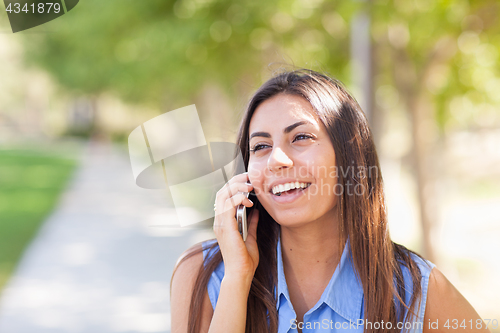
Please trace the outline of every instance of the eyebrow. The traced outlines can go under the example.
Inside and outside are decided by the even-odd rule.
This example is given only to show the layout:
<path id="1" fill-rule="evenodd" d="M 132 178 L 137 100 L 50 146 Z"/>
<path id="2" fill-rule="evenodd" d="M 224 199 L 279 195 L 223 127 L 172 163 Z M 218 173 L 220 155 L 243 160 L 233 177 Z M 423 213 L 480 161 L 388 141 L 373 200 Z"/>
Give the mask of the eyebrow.
<path id="1" fill-rule="evenodd" d="M 290 133 L 292 130 L 299 126 L 307 124 L 311 124 L 310 122 L 306 121 L 300 121 L 286 127 L 283 131 L 286 134 Z M 249 139 L 251 139 L 254 137 L 261 137 L 270 138 L 271 136 L 269 133 L 265 132 L 255 132 L 251 134 Z"/>

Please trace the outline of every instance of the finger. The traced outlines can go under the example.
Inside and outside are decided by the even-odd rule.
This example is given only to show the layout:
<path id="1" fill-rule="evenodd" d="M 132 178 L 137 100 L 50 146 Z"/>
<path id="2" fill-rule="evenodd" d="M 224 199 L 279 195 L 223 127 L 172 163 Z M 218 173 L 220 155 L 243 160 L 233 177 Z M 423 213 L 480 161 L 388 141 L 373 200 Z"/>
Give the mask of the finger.
<path id="1" fill-rule="evenodd" d="M 238 183 L 242 183 L 242 184 L 246 183 L 250 183 L 248 175 L 248 173 L 247 172 L 235 176 L 230 179 L 221 189 L 220 192 L 227 191 L 227 188 L 234 184 Z"/>
<path id="2" fill-rule="evenodd" d="M 216 195 L 215 206 L 216 211 L 222 212 L 224 205 L 225 200 L 231 197 L 239 192 L 249 192 L 253 190 L 253 186 L 249 182 L 248 177 L 248 173 L 244 173 L 235 176 L 218 191 Z"/>
<path id="3" fill-rule="evenodd" d="M 248 196 L 244 193 L 239 192 L 239 193 L 224 200 L 222 197 L 218 197 L 216 202 L 215 209 L 215 217 L 219 217 L 217 216 L 224 213 L 228 215 L 231 211 L 234 216 L 236 212 L 236 208 L 240 205 L 244 205 L 246 207 L 251 207 L 255 204 L 247 197 Z M 213 222 L 217 224 L 217 220 Z"/>
<path id="4" fill-rule="evenodd" d="M 249 180 L 248 173 L 249 172 L 245 172 L 234 176 L 230 179 L 228 183 L 245 182 Z"/>
<path id="5" fill-rule="evenodd" d="M 214 221 L 214 225 L 213 227 L 214 231 L 224 226 L 229 226 L 234 229 L 237 229 L 236 216 L 236 210 L 239 205 L 243 205 L 248 208 L 253 206 L 254 204 L 251 200 L 247 198 L 245 194 L 240 193 L 230 198 L 226 199 L 222 209 L 217 209 Z"/>
<path id="6" fill-rule="evenodd" d="M 240 193 L 233 197 L 226 200 L 223 212 L 217 213 L 216 217 L 216 221 L 214 224 L 214 228 L 222 228 L 237 229 L 236 212 L 238 205 L 244 205 L 245 207 L 249 207 L 253 206 L 253 202 L 249 200 L 246 196 Z"/>
<path id="7" fill-rule="evenodd" d="M 253 186 L 251 184 L 238 182 L 239 183 L 228 184 L 230 185 L 226 186 L 219 191 L 217 195 L 228 198 L 233 196 L 237 194 L 237 193 L 246 192 L 250 192 L 253 190 Z"/>
<path id="8" fill-rule="evenodd" d="M 230 198 L 226 199 L 223 213 L 227 213 L 227 215 L 229 211 L 233 212 L 234 214 L 236 213 L 236 209 L 239 205 L 243 205 L 247 207 L 251 207 L 253 206 L 253 202 L 249 199 L 247 198 L 245 194 L 241 193 L 238 193 Z"/>
<path id="9" fill-rule="evenodd" d="M 227 186 L 236 183 L 244 183 L 249 182 L 248 172 L 244 172 L 246 173 L 239 174 L 231 178 L 224 186 Z"/>
<path id="10" fill-rule="evenodd" d="M 224 212 L 217 214 L 214 223 L 213 229 L 216 235 L 220 234 L 223 230 L 230 231 L 234 231 L 238 232 L 238 224 L 236 219 L 237 209 L 238 206 L 243 205 L 248 208 L 253 206 L 255 204 L 244 195 L 240 193 L 233 197 L 226 200 Z"/>

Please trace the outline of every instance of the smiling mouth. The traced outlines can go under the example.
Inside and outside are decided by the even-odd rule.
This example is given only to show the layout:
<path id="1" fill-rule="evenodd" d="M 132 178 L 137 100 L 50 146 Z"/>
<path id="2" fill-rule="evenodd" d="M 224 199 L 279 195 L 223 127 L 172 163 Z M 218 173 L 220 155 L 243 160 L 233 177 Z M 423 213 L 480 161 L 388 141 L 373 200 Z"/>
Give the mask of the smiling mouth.
<path id="1" fill-rule="evenodd" d="M 308 188 L 311 184 L 312 183 L 291 182 L 274 186 L 271 190 L 272 195 L 280 196 L 283 194 L 291 194 L 297 191 L 302 191 Z"/>

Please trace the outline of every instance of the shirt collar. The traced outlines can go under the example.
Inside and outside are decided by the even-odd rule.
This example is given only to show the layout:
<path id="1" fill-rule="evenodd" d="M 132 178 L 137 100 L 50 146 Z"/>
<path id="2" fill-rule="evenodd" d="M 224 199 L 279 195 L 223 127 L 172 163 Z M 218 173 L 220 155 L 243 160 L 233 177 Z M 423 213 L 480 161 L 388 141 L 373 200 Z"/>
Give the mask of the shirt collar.
<path id="1" fill-rule="evenodd" d="M 355 271 L 352 261 L 349 240 L 347 240 L 339 263 L 330 281 L 316 305 L 308 312 L 313 312 L 324 303 L 330 307 L 334 311 L 347 320 L 354 321 L 362 318 L 363 314 L 363 289 L 358 276 Z M 278 276 L 277 289 L 277 310 L 285 301 L 291 303 L 284 272 L 282 256 L 280 236 L 279 235 L 277 245 L 277 272 Z"/>

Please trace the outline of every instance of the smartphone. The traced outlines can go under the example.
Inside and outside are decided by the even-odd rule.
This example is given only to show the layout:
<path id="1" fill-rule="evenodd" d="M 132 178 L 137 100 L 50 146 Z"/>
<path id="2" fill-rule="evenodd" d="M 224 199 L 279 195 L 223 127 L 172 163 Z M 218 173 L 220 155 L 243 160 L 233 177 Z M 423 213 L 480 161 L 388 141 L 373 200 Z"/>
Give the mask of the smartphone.
<path id="1" fill-rule="evenodd" d="M 248 214 L 247 207 L 243 205 L 239 205 L 237 208 L 236 214 L 236 218 L 238 225 L 238 229 L 241 235 L 242 235 L 243 241 L 247 241 L 246 240 L 248 233 L 248 229 L 247 216 Z M 246 196 L 248 199 L 249 194 L 250 193 L 246 192 Z"/>

